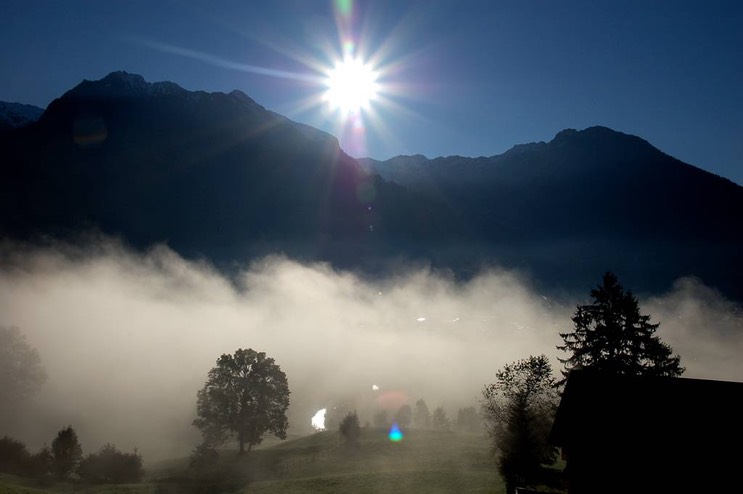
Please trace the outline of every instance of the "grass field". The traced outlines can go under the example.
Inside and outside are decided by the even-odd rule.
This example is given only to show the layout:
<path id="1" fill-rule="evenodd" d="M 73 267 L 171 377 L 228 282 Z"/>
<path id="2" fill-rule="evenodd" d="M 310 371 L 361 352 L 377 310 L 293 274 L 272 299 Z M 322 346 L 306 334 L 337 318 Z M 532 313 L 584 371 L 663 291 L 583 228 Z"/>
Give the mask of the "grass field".
<path id="1" fill-rule="evenodd" d="M 367 429 L 363 433 L 359 450 L 350 450 L 344 446 L 337 432 L 325 432 L 256 452 L 251 473 L 252 482 L 244 492 L 270 493 L 335 492 L 484 492 L 493 493 L 503 492 L 503 487 L 489 454 L 489 445 L 485 437 L 451 432 L 410 430 L 400 443 L 389 442 L 385 429 Z"/>
<path id="2" fill-rule="evenodd" d="M 214 470 L 201 477 L 188 470 L 186 458 L 147 466 L 147 480 L 143 484 L 108 486 L 87 486 L 71 483 L 58 483 L 43 487 L 37 482 L 10 476 L 0 476 L 0 494 L 80 493 L 85 494 L 157 494 L 230 492 L 266 494 L 271 493 L 333 493 L 342 492 L 365 493 L 395 492 L 414 493 L 504 493 L 504 487 L 489 453 L 489 443 L 484 436 L 444 431 L 408 431 L 402 441 L 394 443 L 387 438 L 386 429 L 364 429 L 359 447 L 351 450 L 344 445 L 338 432 L 322 432 L 255 450 L 241 457 L 234 451 L 223 451 Z"/>

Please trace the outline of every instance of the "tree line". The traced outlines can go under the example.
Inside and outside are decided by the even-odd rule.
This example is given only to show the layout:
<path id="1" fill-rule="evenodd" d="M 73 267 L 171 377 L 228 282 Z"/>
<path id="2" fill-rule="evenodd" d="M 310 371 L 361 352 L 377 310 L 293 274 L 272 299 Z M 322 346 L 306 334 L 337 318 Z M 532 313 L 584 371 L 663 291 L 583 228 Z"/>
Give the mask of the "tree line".
<path id="1" fill-rule="evenodd" d="M 89 483 L 136 483 L 141 481 L 144 475 L 143 459 L 136 449 L 131 453 L 124 453 L 111 444 L 106 444 L 97 452 L 84 456 L 76 431 L 71 425 L 59 430 L 50 446 L 45 445 L 36 453 L 31 454 L 24 443 L 6 435 L 0 441 L 0 472 L 46 480 L 79 480 Z"/>

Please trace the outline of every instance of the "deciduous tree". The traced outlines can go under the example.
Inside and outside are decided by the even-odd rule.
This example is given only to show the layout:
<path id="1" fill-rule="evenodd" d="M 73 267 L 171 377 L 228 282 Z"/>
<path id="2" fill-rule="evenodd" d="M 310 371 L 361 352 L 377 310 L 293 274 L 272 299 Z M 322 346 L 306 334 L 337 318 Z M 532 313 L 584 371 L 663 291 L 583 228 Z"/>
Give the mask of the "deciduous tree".
<path id="1" fill-rule="evenodd" d="M 0 473 L 21 474 L 24 470 L 30 456 L 25 444 L 7 435 L 0 439 Z"/>
<path id="2" fill-rule="evenodd" d="M 431 424 L 431 414 L 426 403 L 423 399 L 416 400 L 415 408 L 413 416 L 413 420 L 415 427 L 422 429 L 426 429 L 430 428 Z"/>
<path id="3" fill-rule="evenodd" d="M 287 378 L 272 358 L 266 357 L 265 353 L 247 349 L 238 349 L 234 355 L 224 354 L 217 360 L 216 366 L 209 371 L 207 380 L 204 386 L 197 394 L 197 417 L 192 423 L 202 431 L 206 443 L 213 445 L 221 444 L 229 437 L 234 436 L 238 439 L 240 455 L 244 453 L 246 443 L 249 451 L 255 445 L 259 445 L 267 432 L 285 440 L 288 423 L 286 412 L 289 405 L 289 390 Z"/>
<path id="4" fill-rule="evenodd" d="M 5 408 L 19 399 L 25 399 L 36 393 L 47 378 L 37 350 L 29 345 L 20 329 L 16 327 L 0 327 L 0 401 Z"/>
<path id="5" fill-rule="evenodd" d="M 432 422 L 433 428 L 441 430 L 449 430 L 450 426 L 450 421 L 443 407 L 438 407 L 433 411 Z"/>
<path id="6" fill-rule="evenodd" d="M 556 449 L 548 443 L 548 437 L 553 420 L 557 402 L 557 393 L 550 363 L 545 355 L 534 356 L 506 365 L 496 373 L 496 382 L 486 386 L 483 390 L 482 413 L 488 434 L 491 438 L 493 451 L 497 456 L 499 470 L 506 484 L 507 494 L 514 494 L 516 486 L 538 484 L 542 471 L 541 464 L 554 462 L 556 458 Z"/>

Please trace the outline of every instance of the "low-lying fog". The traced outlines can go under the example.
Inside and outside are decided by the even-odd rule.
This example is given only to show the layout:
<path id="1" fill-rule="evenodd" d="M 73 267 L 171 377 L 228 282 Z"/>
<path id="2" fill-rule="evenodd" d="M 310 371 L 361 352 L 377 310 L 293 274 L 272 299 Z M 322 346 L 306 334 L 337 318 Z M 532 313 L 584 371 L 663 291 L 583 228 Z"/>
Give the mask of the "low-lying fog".
<path id="1" fill-rule="evenodd" d="M 445 274 L 417 268 L 380 281 L 369 282 L 351 273 L 335 271 L 327 265 L 303 265 L 281 257 L 267 258 L 245 269 L 235 280 L 228 280 L 205 264 L 186 261 L 164 246 L 142 255 L 108 240 L 86 249 L 3 246 L 0 275 L 0 326 L 18 326 L 40 354 L 49 379 L 19 417 L 0 425 L 0 436 L 8 434 L 26 442 L 32 452 L 53 439 L 57 430 L 71 423 L 77 431 L 85 453 L 94 451 L 108 441 L 127 452 L 137 446 L 146 461 L 188 454 L 199 441 L 199 432 L 190 425 L 195 413 L 195 396 L 218 357 L 242 347 L 267 352 L 287 374 L 291 390 L 290 435 L 311 432 L 310 419 L 317 410 L 343 402 L 360 410 L 362 422 L 371 421 L 374 408 L 424 398 L 431 410 L 442 405 L 452 419 L 460 407 L 477 406 L 480 390 L 503 364 L 543 352 L 552 359 L 555 372 L 559 372 L 558 332 L 572 329 L 570 318 L 576 304 L 587 301 L 590 288 L 563 303 L 543 297 L 516 273 L 492 269 L 463 284 Z M 640 298 L 641 311 L 662 324 L 658 334 L 681 355 L 686 377 L 743 380 L 743 318 L 732 304 L 694 279 L 682 279 L 666 295 Z"/>

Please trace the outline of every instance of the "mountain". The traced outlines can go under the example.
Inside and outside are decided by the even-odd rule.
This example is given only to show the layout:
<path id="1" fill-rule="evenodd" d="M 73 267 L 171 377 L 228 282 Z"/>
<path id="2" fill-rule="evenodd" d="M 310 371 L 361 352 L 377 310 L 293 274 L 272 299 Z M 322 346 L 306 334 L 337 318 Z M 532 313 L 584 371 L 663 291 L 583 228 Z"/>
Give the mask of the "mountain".
<path id="1" fill-rule="evenodd" d="M 32 105 L 0 101 L 0 131 L 18 128 L 28 125 L 36 121 L 40 118 L 44 111 L 43 109 Z"/>
<path id="2" fill-rule="evenodd" d="M 396 157 L 384 162 L 362 159 L 362 165 L 371 172 L 415 190 L 436 196 L 469 212 L 476 229 L 493 238 L 536 240 L 564 236 L 607 234 L 624 238 L 682 240 L 693 238 L 728 240 L 740 240 L 741 187 L 730 181 L 684 163 L 663 153 L 641 138 L 602 127 L 592 127 L 581 131 L 563 130 L 549 143 L 535 143 L 515 146 L 504 154 L 487 158 L 446 157 L 428 160 L 421 156 Z"/>
<path id="3" fill-rule="evenodd" d="M 339 267 L 359 269 L 371 274 L 394 268 L 404 261 L 424 261 L 467 278 L 489 263 L 519 269 L 545 289 L 584 292 L 608 269 L 616 271 L 624 283 L 637 291 L 666 290 L 677 277 L 694 275 L 739 301 L 743 299 L 738 273 L 743 263 L 743 187 L 667 156 L 640 138 L 602 127 L 560 131 L 551 142 L 518 145 L 501 155 L 481 158 L 402 156 L 387 161 L 355 160 L 344 153 L 333 136 L 269 111 L 238 90 L 227 94 L 188 91 L 171 82 L 150 83 L 137 75 L 117 71 L 98 81 L 84 81 L 51 103 L 38 122 L 0 133 L 0 205 L 0 235 L 11 238 L 75 237 L 80 231 L 98 230 L 121 237 L 138 248 L 164 241 L 187 258 L 205 257 L 224 269 L 276 251 L 305 261 L 327 261 Z"/>
<path id="4" fill-rule="evenodd" d="M 0 136 L 0 150 L 4 157 L 0 173 L 0 195 L 4 213 L 0 221 L 0 231 L 7 237 L 33 239 L 48 235 L 74 237 L 77 232 L 92 229 L 120 236 L 139 248 L 163 241 L 187 257 L 206 257 L 222 266 L 279 251 L 304 260 L 331 260 L 342 266 L 372 265 L 399 251 L 410 252 L 426 248 L 424 240 L 449 235 L 447 226 L 454 223 L 445 207 L 367 173 L 341 150 L 335 137 L 267 110 L 242 92 L 220 93 L 190 92 L 171 82 L 149 83 L 137 75 L 117 71 L 98 81 L 84 81 L 51 103 L 39 122 Z"/>
<path id="5" fill-rule="evenodd" d="M 494 252 L 509 264 L 528 266 L 541 275 L 549 273 L 555 278 L 587 275 L 589 271 L 612 269 L 626 274 L 634 281 L 628 285 L 654 290 L 661 289 L 674 276 L 697 276 L 740 298 L 743 292 L 731 272 L 738 272 L 743 263 L 743 188 L 728 180 L 682 162 L 665 154 L 641 138 L 602 127 L 593 127 L 580 131 L 569 129 L 560 131 L 552 141 L 518 145 L 503 154 L 491 157 L 467 158 L 456 156 L 429 160 L 422 156 L 399 156 L 383 162 L 367 159 L 359 161 L 370 172 L 442 201 L 461 212 L 485 249 Z"/>

